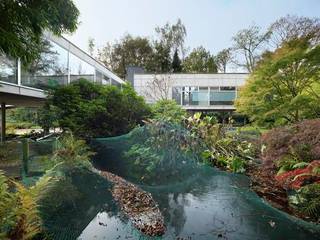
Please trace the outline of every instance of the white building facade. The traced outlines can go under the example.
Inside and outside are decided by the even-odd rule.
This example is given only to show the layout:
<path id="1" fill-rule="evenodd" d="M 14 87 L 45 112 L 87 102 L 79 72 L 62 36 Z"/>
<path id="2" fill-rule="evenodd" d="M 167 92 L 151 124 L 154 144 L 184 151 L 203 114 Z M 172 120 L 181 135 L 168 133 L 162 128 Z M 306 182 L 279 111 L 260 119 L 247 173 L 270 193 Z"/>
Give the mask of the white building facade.
<path id="1" fill-rule="evenodd" d="M 163 99 L 170 99 L 174 100 L 185 109 L 195 111 L 208 111 L 213 110 L 230 111 L 235 110 L 234 101 L 237 97 L 239 88 L 243 86 L 249 74 L 241 73 L 228 73 L 206 74 L 161 74 L 157 75 L 153 74 L 140 74 L 134 74 L 132 83 L 137 93 L 145 98 L 148 103 L 154 103 L 158 100 Z"/>

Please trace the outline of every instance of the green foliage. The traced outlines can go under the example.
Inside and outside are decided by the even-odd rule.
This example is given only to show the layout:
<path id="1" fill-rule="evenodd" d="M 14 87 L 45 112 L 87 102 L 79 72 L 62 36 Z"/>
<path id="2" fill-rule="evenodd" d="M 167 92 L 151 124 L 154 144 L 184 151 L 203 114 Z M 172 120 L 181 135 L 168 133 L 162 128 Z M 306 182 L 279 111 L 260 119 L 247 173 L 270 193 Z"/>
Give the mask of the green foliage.
<path id="1" fill-rule="evenodd" d="M 83 137 L 114 136 L 123 134 L 128 132 L 140 123 L 149 115 L 150 111 L 143 98 L 137 95 L 133 89 L 129 85 L 125 85 L 120 89 L 114 86 L 105 86 L 92 83 L 84 79 L 82 79 L 67 86 L 60 87 L 52 91 L 46 106 L 50 106 L 49 110 L 54 108 L 55 116 L 48 114 L 49 119 L 57 119 L 60 127 L 71 130 L 75 135 Z M 43 123 L 48 124 L 44 119 Z M 49 112 L 45 108 L 44 111 Z"/>
<path id="2" fill-rule="evenodd" d="M 10 141 L 10 142 L 1 143 L 0 146 L 0 166 L 6 166 L 19 165 L 21 162 L 21 153 L 19 150 L 21 147 L 21 145 L 17 142 Z"/>
<path id="3" fill-rule="evenodd" d="M 44 30 L 48 30 L 58 35 L 75 31 L 78 24 L 77 20 L 79 15 L 79 12 L 72 0 L 59 0 L 53 1 L 49 0 L 35 1 L 20 1 L 4 0 L 0 2 L 0 14 L 1 18 L 0 27 L 0 51 L 6 54 L 16 58 L 20 57 L 24 63 L 29 63 L 40 55 L 39 45 Z"/>
<path id="4" fill-rule="evenodd" d="M 183 63 L 183 71 L 189 73 L 217 73 L 217 66 L 215 62 L 215 60 L 212 54 L 203 47 L 201 46 L 202 47 L 195 48 L 185 59 Z"/>
<path id="5" fill-rule="evenodd" d="M 156 104 L 152 106 L 153 119 L 157 121 L 161 121 L 178 124 L 182 123 L 186 116 L 186 111 L 179 106 L 175 101 L 171 100 L 161 100 L 156 103 Z"/>
<path id="6" fill-rule="evenodd" d="M 320 116 L 319 99 L 319 84 L 317 77 L 320 71 L 320 46 L 312 47 L 307 39 L 297 39 L 284 44 L 273 52 L 269 52 L 264 54 L 255 71 L 251 75 L 245 85 L 240 91 L 240 95 L 235 104 L 238 112 L 248 115 L 251 120 L 263 125 L 273 126 L 296 122 L 308 118 L 316 118 Z"/>
<path id="7" fill-rule="evenodd" d="M 201 113 L 196 113 L 194 116 L 187 119 L 186 126 L 191 132 L 194 135 L 200 138 L 203 142 L 205 146 L 206 150 L 202 154 L 202 156 L 206 162 L 208 162 L 218 167 L 225 168 L 234 172 L 245 172 L 245 166 L 253 159 L 254 155 L 254 149 L 252 143 L 251 143 L 240 138 L 238 133 L 230 133 L 221 125 L 217 123 L 216 119 L 208 116 L 201 118 Z"/>
<path id="8" fill-rule="evenodd" d="M 135 144 L 125 153 L 124 157 L 132 159 L 135 159 L 134 164 L 144 168 L 150 173 L 151 172 L 156 168 L 160 161 L 160 156 L 152 151 L 152 149 L 143 145 L 139 144 Z"/>
<path id="9" fill-rule="evenodd" d="M 182 71 L 182 67 L 180 57 L 179 59 L 178 51 L 176 50 L 173 56 L 172 64 L 171 68 L 172 67 L 173 74 L 174 73 L 180 73 Z"/>
<path id="10" fill-rule="evenodd" d="M 99 51 L 99 58 L 104 64 L 112 69 L 116 74 L 122 78 L 125 78 L 126 74 L 126 67 L 131 66 L 137 66 L 147 68 L 151 61 L 153 56 L 153 49 L 150 42 L 147 38 L 141 37 L 134 37 L 128 34 L 127 34 L 118 42 L 111 44 L 110 43 L 100 50 Z"/>
<path id="11" fill-rule="evenodd" d="M 230 48 L 226 48 L 228 49 L 224 49 L 219 52 L 218 53 L 216 56 L 216 60 L 217 68 L 218 68 L 220 72 L 226 73 L 227 68 L 227 64 L 231 62 L 233 59 L 232 53 L 232 49 Z"/>
<path id="12" fill-rule="evenodd" d="M 38 110 L 38 115 L 37 122 L 44 130 L 45 134 L 48 134 L 51 127 L 55 128 L 59 126 L 58 120 L 58 116 L 57 107 L 51 105 L 47 102 L 43 107 Z"/>
<path id="13" fill-rule="evenodd" d="M 320 184 L 318 183 L 314 183 L 303 187 L 299 189 L 295 195 L 294 195 L 289 199 L 291 204 L 300 212 L 309 216 L 315 221 L 319 221 L 320 217 Z"/>
<path id="14" fill-rule="evenodd" d="M 200 158 L 199 156 L 202 149 L 200 142 L 187 130 L 180 125 L 161 121 L 153 121 L 140 128 L 137 128 L 130 133 L 130 142 L 132 145 L 125 153 L 123 157 L 127 163 L 125 164 L 136 180 L 147 182 L 149 184 L 161 184 L 171 178 L 176 178 L 177 173 L 180 176 L 193 174 L 192 169 L 196 167 Z M 162 178 L 166 175 L 166 179 Z"/>
<path id="15" fill-rule="evenodd" d="M 6 178 L 2 172 L 0 172 L 0 235 L 1 239 L 24 239 L 28 240 L 33 238 L 42 232 L 42 228 L 41 226 L 42 222 L 39 215 L 38 202 L 46 191 L 51 183 L 52 178 L 46 175 L 40 178 L 34 186 L 28 188 L 20 183 L 12 181 Z M 8 186 L 10 182 L 12 186 Z"/>
<path id="16" fill-rule="evenodd" d="M 52 158 L 51 159 L 52 163 L 56 165 L 60 165 L 62 164 L 64 168 L 66 168 L 70 169 L 79 166 L 91 167 L 90 159 L 94 154 L 86 144 L 87 143 L 83 140 L 76 139 L 72 133 L 71 132 L 67 132 L 58 140 L 57 144 L 57 148 Z"/>

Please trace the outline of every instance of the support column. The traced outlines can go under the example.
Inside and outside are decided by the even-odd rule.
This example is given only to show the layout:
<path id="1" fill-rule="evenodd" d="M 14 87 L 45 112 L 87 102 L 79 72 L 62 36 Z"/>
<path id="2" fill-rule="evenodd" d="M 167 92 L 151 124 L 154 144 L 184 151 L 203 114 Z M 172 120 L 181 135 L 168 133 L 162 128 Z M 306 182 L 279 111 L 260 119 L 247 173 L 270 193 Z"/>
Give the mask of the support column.
<path id="1" fill-rule="evenodd" d="M 5 142 L 6 134 L 6 105 L 5 103 L 1 103 L 1 142 Z"/>

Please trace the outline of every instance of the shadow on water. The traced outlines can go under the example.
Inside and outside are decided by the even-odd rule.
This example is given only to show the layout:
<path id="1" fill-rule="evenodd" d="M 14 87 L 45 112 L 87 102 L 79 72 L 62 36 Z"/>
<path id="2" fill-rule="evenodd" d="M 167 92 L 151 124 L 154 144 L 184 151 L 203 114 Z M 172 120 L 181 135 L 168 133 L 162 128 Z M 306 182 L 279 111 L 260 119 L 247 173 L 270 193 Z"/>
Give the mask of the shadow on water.
<path id="1" fill-rule="evenodd" d="M 65 189 L 55 191 L 55 195 L 45 201 L 43 212 L 45 219 L 44 224 L 55 239 L 166 239 L 193 239 L 198 240 L 221 239 L 320 239 L 320 227 L 297 219 L 271 207 L 250 190 L 248 178 L 243 175 L 231 174 L 208 167 L 202 166 L 186 166 L 181 171 L 186 170 L 187 174 L 182 177 L 177 174 L 175 179 L 171 177 L 162 184 L 146 183 L 139 183 L 138 178 L 140 173 L 131 173 L 131 169 L 123 159 L 123 152 L 127 150 L 129 142 L 126 136 L 116 138 L 100 139 L 94 143 L 96 154 L 94 161 L 94 165 L 102 170 L 107 170 L 133 181 L 146 191 L 150 192 L 159 205 L 164 216 L 167 229 L 166 233 L 161 237 L 146 237 L 132 227 L 130 223 L 119 211 L 110 193 L 110 184 L 100 177 L 88 172 L 78 171 L 72 172 L 63 185 Z M 57 200 L 52 202 L 52 198 Z"/>

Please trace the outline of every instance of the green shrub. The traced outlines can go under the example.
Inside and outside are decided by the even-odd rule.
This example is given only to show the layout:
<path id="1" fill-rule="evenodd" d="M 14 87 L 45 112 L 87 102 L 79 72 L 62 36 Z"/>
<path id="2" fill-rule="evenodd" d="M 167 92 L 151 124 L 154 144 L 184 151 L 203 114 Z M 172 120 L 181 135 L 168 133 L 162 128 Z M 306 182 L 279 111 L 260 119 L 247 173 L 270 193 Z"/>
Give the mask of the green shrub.
<path id="1" fill-rule="evenodd" d="M 82 166 L 91 167 L 90 159 L 94 154 L 86 144 L 87 143 L 83 140 L 76 139 L 72 133 L 71 132 L 67 132 L 58 140 L 57 144 L 57 148 L 54 152 L 53 156 L 51 159 L 52 163 L 56 165 L 62 165 L 62 167 L 66 167 L 70 169 L 74 167 Z"/>
<path id="2" fill-rule="evenodd" d="M 59 124 L 64 130 L 69 129 L 77 136 L 86 138 L 95 137 L 101 137 L 121 135 L 128 132 L 138 125 L 142 124 L 142 120 L 149 116 L 150 110 L 142 97 L 138 96 L 132 88 L 128 85 L 123 85 L 121 89 L 114 86 L 94 84 L 84 79 L 81 79 L 69 85 L 60 87 L 52 91 L 46 105 L 55 110 L 54 113 Z M 48 113 L 48 122 L 45 118 L 41 120 L 43 127 L 48 128 L 47 123 L 52 121 L 53 116 Z"/>
<path id="3" fill-rule="evenodd" d="M 255 152 L 252 143 L 251 143 L 240 138 L 238 133 L 229 133 L 227 129 L 222 125 L 217 123 L 216 119 L 208 116 L 201 118 L 201 113 L 197 113 L 188 118 L 186 122 L 186 126 L 191 132 L 195 136 L 199 137 L 203 142 L 205 146 L 206 150 L 202 154 L 202 156 L 206 162 L 209 162 L 215 166 L 227 169 L 237 173 L 245 171 L 245 167 L 248 162 L 252 160 Z"/>
<path id="4" fill-rule="evenodd" d="M 320 220 L 320 184 L 318 183 L 314 183 L 305 186 L 299 189 L 296 194 L 290 197 L 290 203 L 300 212 L 311 217 L 313 220 L 318 221 Z"/>
<path id="5" fill-rule="evenodd" d="M 177 124 L 181 124 L 182 122 L 185 118 L 187 114 L 187 112 L 178 105 L 175 101 L 171 100 L 161 100 L 152 106 L 153 119 L 157 121 L 162 121 Z"/>

